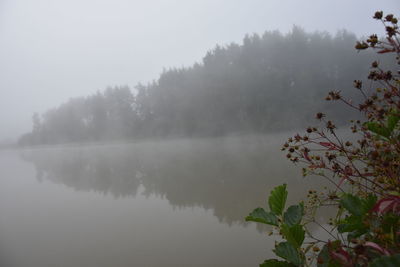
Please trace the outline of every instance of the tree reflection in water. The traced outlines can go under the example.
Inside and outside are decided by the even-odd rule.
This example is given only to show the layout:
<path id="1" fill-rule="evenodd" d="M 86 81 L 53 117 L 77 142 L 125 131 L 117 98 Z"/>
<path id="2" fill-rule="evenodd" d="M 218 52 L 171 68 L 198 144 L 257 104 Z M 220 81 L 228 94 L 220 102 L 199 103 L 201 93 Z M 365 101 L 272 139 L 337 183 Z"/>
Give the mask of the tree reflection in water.
<path id="1" fill-rule="evenodd" d="M 76 146 L 26 150 L 20 153 L 24 160 L 31 162 L 35 165 L 38 181 L 46 180 L 59 184 L 65 185 L 79 191 L 93 191 L 103 194 L 110 194 L 116 198 L 135 197 L 139 192 L 147 196 L 152 195 L 167 199 L 172 206 L 179 207 L 200 207 L 213 210 L 214 215 L 222 222 L 230 225 L 234 223 L 245 224 L 243 218 L 256 206 L 265 206 L 266 200 L 266 193 L 275 186 L 286 182 L 292 197 L 300 196 L 310 187 L 310 183 L 299 178 L 300 174 L 279 152 L 282 136 L 254 136 L 250 137 L 231 137 L 208 139 L 186 140 L 174 140 L 125 144 Z"/>

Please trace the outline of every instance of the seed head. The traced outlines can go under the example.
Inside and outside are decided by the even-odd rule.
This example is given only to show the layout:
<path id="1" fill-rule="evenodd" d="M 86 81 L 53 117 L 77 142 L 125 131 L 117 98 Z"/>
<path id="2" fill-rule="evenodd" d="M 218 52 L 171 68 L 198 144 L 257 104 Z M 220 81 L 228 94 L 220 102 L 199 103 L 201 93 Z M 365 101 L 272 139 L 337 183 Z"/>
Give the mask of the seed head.
<path id="1" fill-rule="evenodd" d="M 316 114 L 316 118 L 320 120 L 324 117 L 325 117 L 325 114 L 324 114 L 320 112 Z"/>
<path id="2" fill-rule="evenodd" d="M 383 15 L 383 11 L 379 11 L 375 12 L 375 13 L 373 17 L 375 19 L 382 19 Z"/>

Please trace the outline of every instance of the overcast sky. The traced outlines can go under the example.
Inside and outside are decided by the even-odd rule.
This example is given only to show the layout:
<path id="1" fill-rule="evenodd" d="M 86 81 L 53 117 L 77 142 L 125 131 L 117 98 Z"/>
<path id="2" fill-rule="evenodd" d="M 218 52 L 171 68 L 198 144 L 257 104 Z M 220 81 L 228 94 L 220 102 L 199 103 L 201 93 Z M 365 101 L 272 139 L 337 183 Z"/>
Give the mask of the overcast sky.
<path id="1" fill-rule="evenodd" d="M 145 83 L 157 78 L 164 67 L 187 66 L 200 61 L 207 51 L 211 49 L 217 44 L 226 44 L 232 42 L 240 42 L 246 33 L 262 33 L 266 30 L 280 30 L 287 33 L 295 23 L 308 31 L 325 30 L 334 33 L 338 30 L 345 28 L 360 36 L 375 32 L 382 33 L 382 26 L 371 18 L 374 11 L 379 10 L 400 15 L 400 0 L 352 0 L 210 0 L 13 0 L 0 0 L 0 140 L 11 139 L 31 129 L 31 117 L 33 112 L 42 112 L 67 100 L 71 97 L 85 96 L 113 85 L 126 85 L 133 86 L 139 82 Z"/>

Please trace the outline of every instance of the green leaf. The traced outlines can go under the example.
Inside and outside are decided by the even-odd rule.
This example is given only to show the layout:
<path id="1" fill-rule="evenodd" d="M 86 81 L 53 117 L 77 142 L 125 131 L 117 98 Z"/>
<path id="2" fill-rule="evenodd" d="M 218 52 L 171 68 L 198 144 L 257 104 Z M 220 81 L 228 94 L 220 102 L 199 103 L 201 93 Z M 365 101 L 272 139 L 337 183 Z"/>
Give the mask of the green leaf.
<path id="1" fill-rule="evenodd" d="M 268 201 L 270 209 L 274 214 L 278 215 L 282 215 L 286 202 L 288 192 L 287 192 L 286 188 L 286 184 L 284 184 L 274 188 L 271 192 L 270 196 Z"/>
<path id="2" fill-rule="evenodd" d="M 329 262 L 330 260 L 329 255 L 329 251 L 327 245 L 324 245 L 319 254 L 318 253 L 317 262 L 317 267 L 328 267 Z"/>
<path id="3" fill-rule="evenodd" d="M 364 227 L 357 229 L 348 234 L 348 238 L 346 239 L 350 240 L 353 239 L 358 238 L 363 235 L 367 233 L 368 232 L 368 228 Z"/>
<path id="4" fill-rule="evenodd" d="M 278 226 L 278 221 L 277 216 L 270 212 L 266 212 L 263 208 L 257 208 L 251 212 L 245 219 L 246 221 L 250 221 L 262 223 L 271 225 Z"/>
<path id="5" fill-rule="evenodd" d="M 383 216 L 382 220 L 383 219 L 381 223 L 381 227 L 385 234 L 386 233 L 391 233 L 393 228 L 397 228 L 396 225 L 398 225 L 400 218 L 398 215 L 392 213 L 388 213 L 384 215 Z"/>
<path id="6" fill-rule="evenodd" d="M 357 238 L 364 234 L 368 232 L 368 228 L 366 227 L 362 224 L 341 224 L 339 225 L 338 226 L 338 232 L 340 233 L 344 233 L 349 232 L 348 237 L 349 240 L 355 238 Z"/>
<path id="7" fill-rule="evenodd" d="M 349 194 L 345 194 L 341 199 L 341 203 L 345 209 L 349 211 L 351 215 L 341 221 L 338 226 L 338 232 L 342 233 L 349 232 L 349 239 L 358 237 L 368 232 L 368 228 L 363 222 L 364 217 L 371 209 L 375 204 L 377 200 L 376 196 L 371 194 L 364 198 L 360 198 L 356 196 Z"/>
<path id="8" fill-rule="evenodd" d="M 283 224 L 281 228 L 282 233 L 286 240 L 296 248 L 300 248 L 304 240 L 305 236 L 305 230 L 304 230 L 302 225 L 297 224 L 292 226 L 289 226 L 285 224 Z"/>
<path id="9" fill-rule="evenodd" d="M 340 233 L 351 232 L 357 229 L 358 229 L 359 226 L 358 225 L 350 224 L 339 224 L 337 229 L 338 229 L 339 234 Z"/>
<path id="10" fill-rule="evenodd" d="M 387 127 L 390 132 L 391 133 L 394 129 L 400 119 L 400 117 L 396 115 L 393 114 L 388 116 Z"/>
<path id="11" fill-rule="evenodd" d="M 270 259 L 265 261 L 261 264 L 260 263 L 260 267 L 295 267 L 295 265 L 286 261 L 281 261 L 274 259 Z"/>
<path id="12" fill-rule="evenodd" d="M 344 194 L 341 199 L 340 204 L 350 213 L 356 216 L 360 216 L 364 215 L 364 213 L 362 209 L 362 203 L 361 199 L 356 196 L 349 194 Z"/>
<path id="13" fill-rule="evenodd" d="M 338 224 L 338 232 L 342 233 L 346 232 L 350 232 L 354 231 L 358 229 L 364 228 L 364 226 L 362 222 L 362 217 L 360 216 L 356 216 L 352 215 L 339 222 L 339 226 Z"/>
<path id="14" fill-rule="evenodd" d="M 284 214 L 283 221 L 284 219 L 284 223 L 290 226 L 300 223 L 303 215 L 304 214 L 303 207 L 302 205 L 292 205 L 294 206 L 290 206 Z"/>
<path id="15" fill-rule="evenodd" d="M 374 267 L 396 267 L 400 266 L 400 254 L 394 254 L 396 255 L 388 256 L 383 256 L 378 258 L 373 261 L 372 262 L 369 266 Z"/>
<path id="16" fill-rule="evenodd" d="M 368 213 L 373 207 L 376 204 L 377 200 L 377 196 L 373 194 L 369 194 L 366 198 L 362 199 L 362 209 L 364 214 Z"/>
<path id="17" fill-rule="evenodd" d="M 367 122 L 364 124 L 367 128 L 367 129 L 374 133 L 384 137 L 389 138 L 391 131 L 385 127 L 382 126 L 376 122 Z"/>
<path id="18" fill-rule="evenodd" d="M 341 265 L 330 259 L 328 246 L 326 245 L 325 244 L 318 255 L 317 262 L 317 267 L 340 267 Z"/>
<path id="19" fill-rule="evenodd" d="M 303 265 L 302 264 L 303 262 L 298 252 L 290 243 L 286 242 L 281 242 L 276 246 L 274 251 L 276 255 L 292 263 L 297 266 Z"/>

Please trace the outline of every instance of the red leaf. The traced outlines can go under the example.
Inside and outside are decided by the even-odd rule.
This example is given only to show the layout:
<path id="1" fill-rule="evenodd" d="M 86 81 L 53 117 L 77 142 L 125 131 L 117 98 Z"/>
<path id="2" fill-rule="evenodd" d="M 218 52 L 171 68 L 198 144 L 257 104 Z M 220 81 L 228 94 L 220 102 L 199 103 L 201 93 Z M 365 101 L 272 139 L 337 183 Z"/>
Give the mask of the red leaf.
<path id="1" fill-rule="evenodd" d="M 331 258 L 341 264 L 341 266 L 353 266 L 352 264 L 352 260 L 350 254 L 341 247 L 338 248 L 338 249 L 330 251 L 329 253 Z"/>
<path id="2" fill-rule="evenodd" d="M 377 244 L 376 243 L 367 241 L 364 245 L 368 247 L 370 247 L 376 250 L 382 254 L 385 255 L 390 255 L 390 253 L 384 248 L 383 248 Z"/>
<path id="3" fill-rule="evenodd" d="M 372 212 L 376 212 L 379 214 L 383 214 L 391 211 L 394 212 L 398 213 L 400 210 L 400 197 L 398 196 L 390 196 L 386 198 L 384 198 L 382 199 L 377 202 L 371 210 Z"/>
<path id="4" fill-rule="evenodd" d="M 376 53 L 382 54 L 385 53 L 393 52 L 396 50 L 392 49 L 386 49 L 388 48 L 381 50 Z"/>

